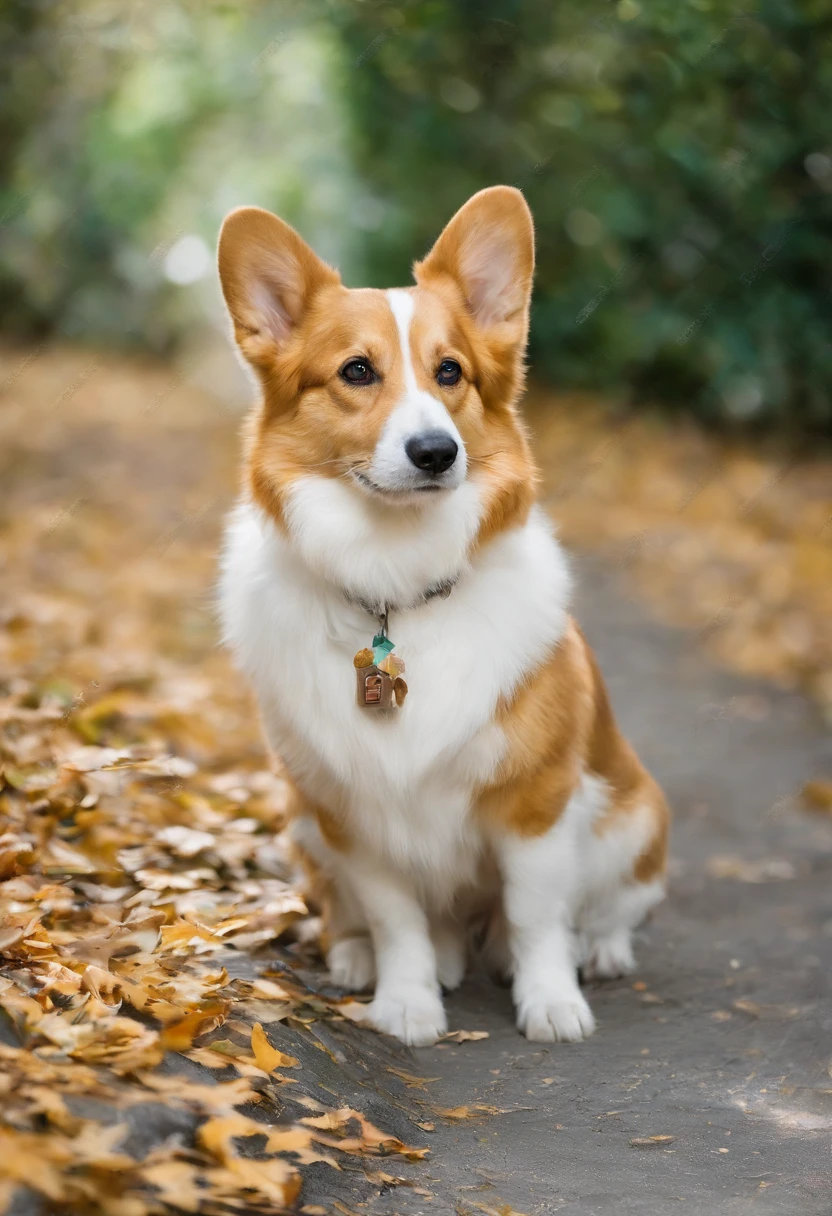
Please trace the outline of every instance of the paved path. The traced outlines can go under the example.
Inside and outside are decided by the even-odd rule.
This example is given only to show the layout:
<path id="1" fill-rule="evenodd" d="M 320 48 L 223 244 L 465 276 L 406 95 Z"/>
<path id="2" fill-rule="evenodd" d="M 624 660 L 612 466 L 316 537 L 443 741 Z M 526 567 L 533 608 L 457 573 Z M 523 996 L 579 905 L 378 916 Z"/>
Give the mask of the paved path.
<path id="1" fill-rule="evenodd" d="M 472 979 L 448 1001 L 451 1027 L 488 1030 L 488 1040 L 399 1053 L 399 1065 L 440 1079 L 426 1086 L 430 1101 L 447 1108 L 483 1103 L 507 1112 L 477 1120 L 437 1121 L 431 1162 L 417 1171 L 432 1200 L 401 1188 L 370 1200 L 370 1212 L 503 1212 L 505 1203 L 524 1213 L 732 1216 L 827 1216 L 832 1210 L 832 981 L 832 824 L 805 815 L 787 799 L 804 781 L 830 768 L 830 740 L 801 699 L 746 682 L 708 667 L 694 638 L 651 624 L 611 573 L 582 560 L 579 616 L 598 654 L 622 725 L 667 791 L 675 813 L 670 897 L 642 935 L 637 976 L 589 988 L 599 1030 L 586 1044 L 544 1046 L 527 1043 L 513 1027 L 509 995 L 483 979 Z M 324 1203 L 341 1192 L 331 1177 L 317 1173 L 306 1193 Z"/>

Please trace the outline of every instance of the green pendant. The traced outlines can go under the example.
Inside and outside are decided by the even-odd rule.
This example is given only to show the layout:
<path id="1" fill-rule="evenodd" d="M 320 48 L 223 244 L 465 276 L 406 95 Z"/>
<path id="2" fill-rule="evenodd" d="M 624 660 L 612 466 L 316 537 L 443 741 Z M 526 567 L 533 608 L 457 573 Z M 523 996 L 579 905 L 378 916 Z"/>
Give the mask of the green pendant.
<path id="1" fill-rule="evenodd" d="M 394 650 L 394 643 L 387 637 L 381 634 L 378 634 L 373 637 L 372 647 L 374 658 L 376 665 L 382 661 L 387 655 Z"/>

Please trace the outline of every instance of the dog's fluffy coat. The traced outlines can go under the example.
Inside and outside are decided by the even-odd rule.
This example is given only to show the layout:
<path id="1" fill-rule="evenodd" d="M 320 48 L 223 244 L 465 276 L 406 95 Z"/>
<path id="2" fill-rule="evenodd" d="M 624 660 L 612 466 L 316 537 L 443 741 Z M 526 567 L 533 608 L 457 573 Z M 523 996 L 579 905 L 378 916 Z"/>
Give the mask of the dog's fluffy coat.
<path id="1" fill-rule="evenodd" d="M 474 924 L 494 964 L 512 975 L 519 1028 L 534 1040 L 578 1039 L 593 1031 L 593 1017 L 577 983 L 577 968 L 601 978 L 632 967 L 631 931 L 663 895 L 667 813 L 661 792 L 617 730 L 597 666 L 569 611 L 570 578 L 563 554 L 535 500 L 536 473 L 515 404 L 521 391 L 533 263 L 533 224 L 520 192 L 496 186 L 473 197 L 452 220 L 427 258 L 415 267 L 416 287 L 392 291 L 347 290 L 292 229 L 268 213 L 247 207 L 228 216 L 220 240 L 220 274 L 237 341 L 262 383 L 262 398 L 249 423 L 244 496 L 228 527 L 221 590 L 225 636 L 256 689 L 269 742 L 286 766 L 296 793 L 293 835 L 323 896 L 328 964 L 334 981 L 349 988 L 377 983 L 368 1019 L 411 1044 L 431 1043 L 446 1029 L 439 984 L 452 988 L 462 980 Z M 356 706 L 353 654 L 366 645 L 377 624 L 362 604 L 391 605 L 390 634 L 407 666 L 408 698 L 402 709 L 380 714 Z M 459 444 L 453 467 L 428 480 L 404 455 L 408 436 L 438 429 Z M 357 388 L 340 374 L 354 358 L 373 369 L 373 381 Z M 436 382 L 442 360 L 454 360 L 462 372 L 455 386 Z M 455 581 L 449 597 L 424 599 L 427 588 Z"/>

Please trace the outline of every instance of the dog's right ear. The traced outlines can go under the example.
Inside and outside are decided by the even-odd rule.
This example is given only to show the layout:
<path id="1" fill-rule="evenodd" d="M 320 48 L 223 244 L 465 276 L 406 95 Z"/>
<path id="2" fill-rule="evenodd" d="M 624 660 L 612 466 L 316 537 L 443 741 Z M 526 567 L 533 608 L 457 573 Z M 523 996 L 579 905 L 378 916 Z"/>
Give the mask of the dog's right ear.
<path id="1" fill-rule="evenodd" d="M 219 236 L 218 261 L 222 290 L 234 327 L 235 337 L 242 353 L 253 366 L 264 368 L 280 350 L 302 318 L 312 299 L 322 287 L 340 285 L 339 273 L 321 260 L 291 227 L 268 211 L 253 206 L 234 210 L 226 217 Z"/>

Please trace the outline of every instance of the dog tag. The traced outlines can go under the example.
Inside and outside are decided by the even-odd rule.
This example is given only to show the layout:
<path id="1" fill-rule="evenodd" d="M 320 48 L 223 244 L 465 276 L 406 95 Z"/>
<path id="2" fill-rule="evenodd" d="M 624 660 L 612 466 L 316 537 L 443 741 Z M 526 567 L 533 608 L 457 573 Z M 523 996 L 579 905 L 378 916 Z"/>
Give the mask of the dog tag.
<path id="1" fill-rule="evenodd" d="M 387 710 L 394 706 L 393 683 L 389 675 L 381 671 L 374 664 L 368 667 L 356 668 L 357 686 L 357 702 L 360 708 L 370 709 Z"/>
<path id="2" fill-rule="evenodd" d="M 372 646 L 358 651 L 353 659 L 356 673 L 356 698 L 359 708 L 387 710 L 398 708 L 403 704 L 406 686 L 401 677 L 404 670 L 404 661 L 393 654 L 394 644 L 383 634 L 374 636 Z"/>

